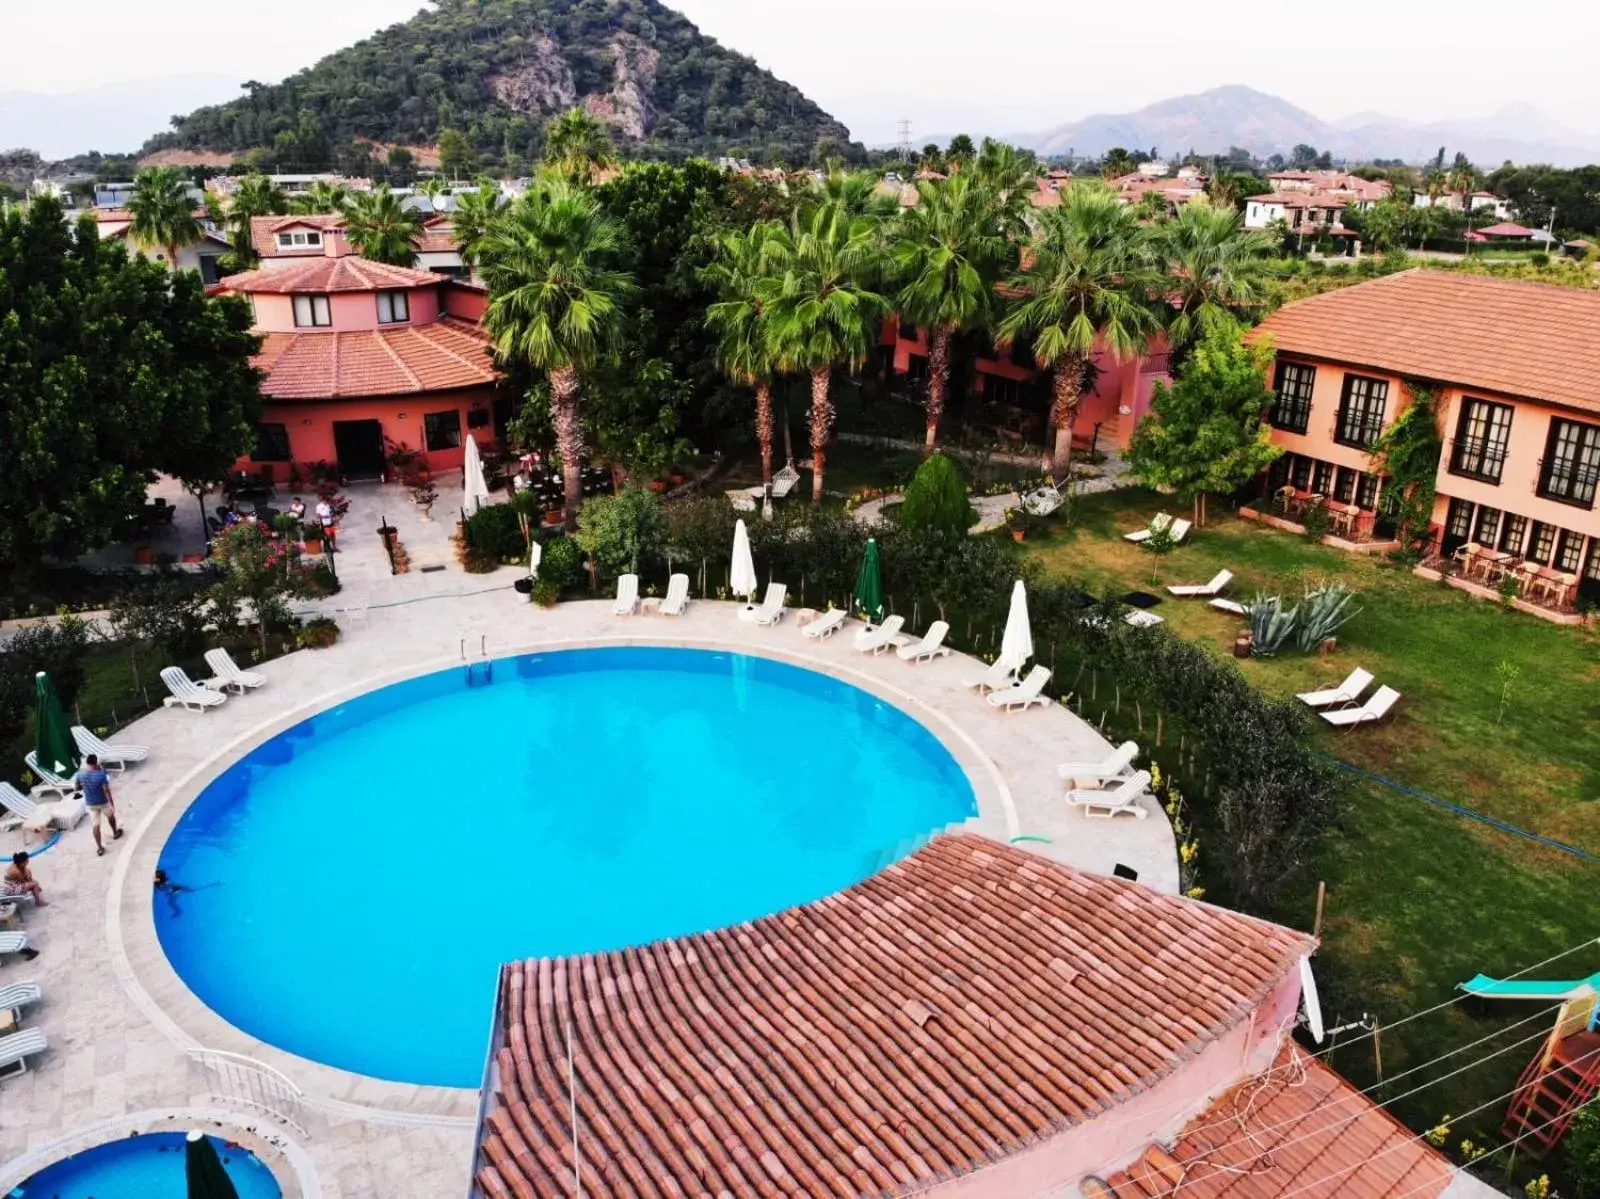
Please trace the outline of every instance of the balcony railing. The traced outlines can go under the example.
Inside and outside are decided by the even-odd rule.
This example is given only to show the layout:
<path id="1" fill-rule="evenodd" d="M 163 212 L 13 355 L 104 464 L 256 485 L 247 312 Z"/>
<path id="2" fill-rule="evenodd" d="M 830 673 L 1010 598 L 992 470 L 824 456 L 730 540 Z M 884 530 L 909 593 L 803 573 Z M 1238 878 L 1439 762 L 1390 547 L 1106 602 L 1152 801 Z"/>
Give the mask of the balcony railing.
<path id="1" fill-rule="evenodd" d="M 1506 447 L 1494 444 L 1483 438 L 1465 438 L 1455 441 L 1449 468 L 1452 473 L 1492 483 L 1499 484 L 1507 454 Z"/>
<path id="2" fill-rule="evenodd" d="M 1548 464 L 1541 459 L 1534 492 L 1540 497 L 1585 508 L 1593 508 L 1597 489 L 1600 489 L 1600 466 L 1578 463 Z"/>
<path id="3" fill-rule="evenodd" d="M 1341 415 L 1332 432 L 1333 440 L 1340 444 L 1368 450 L 1376 444 L 1382 432 L 1382 418 L 1370 415 Z"/>

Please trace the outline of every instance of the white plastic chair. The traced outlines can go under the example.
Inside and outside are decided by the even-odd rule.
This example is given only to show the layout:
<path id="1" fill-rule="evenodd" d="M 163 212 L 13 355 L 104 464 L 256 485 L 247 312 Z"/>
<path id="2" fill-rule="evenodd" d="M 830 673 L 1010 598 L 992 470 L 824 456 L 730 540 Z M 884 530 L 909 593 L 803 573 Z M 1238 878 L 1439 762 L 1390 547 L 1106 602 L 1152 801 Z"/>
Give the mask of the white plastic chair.
<path id="1" fill-rule="evenodd" d="M 1123 743 L 1099 763 L 1063 763 L 1058 768 L 1059 777 L 1065 781 L 1076 785 L 1081 789 L 1087 789 L 1089 783 L 1105 783 L 1122 778 L 1139 754 L 1139 747 L 1132 739 Z"/>
<path id="2" fill-rule="evenodd" d="M 660 606 L 660 614 L 666 616 L 682 616 L 686 610 L 689 600 L 689 577 L 680 573 L 670 576 L 667 592 Z"/>
<path id="3" fill-rule="evenodd" d="M 160 677 L 171 694 L 162 701 L 165 707 L 181 706 L 188 710 L 201 711 L 222 705 L 226 700 L 226 694 L 196 684 L 181 667 L 171 666 L 160 670 Z"/>
<path id="4" fill-rule="evenodd" d="M 96 756 L 103 767 L 125 770 L 128 764 L 147 761 L 150 751 L 146 746 L 105 742 L 85 726 L 73 726 L 71 731 L 80 752 L 86 756 L 92 754 Z"/>
<path id="5" fill-rule="evenodd" d="M 770 626 L 780 622 L 784 613 L 784 607 L 787 593 L 785 584 L 777 582 L 770 583 L 762 604 L 755 614 L 754 620 L 757 625 Z"/>
<path id="6" fill-rule="evenodd" d="M 947 655 L 952 651 L 942 643 L 950 630 L 946 621 L 937 621 L 932 624 L 919 642 L 902 646 L 897 649 L 897 655 L 901 660 L 913 663 Z"/>
<path id="7" fill-rule="evenodd" d="M 876 655 L 896 645 L 899 634 L 905 619 L 899 615 L 891 615 L 875 628 L 864 628 L 857 633 L 853 646 L 856 651 Z"/>
<path id="8" fill-rule="evenodd" d="M 847 610 L 839 608 L 834 608 L 819 616 L 802 627 L 802 632 L 808 639 L 823 640 L 829 638 L 842 627 L 847 618 Z"/>
<path id="9" fill-rule="evenodd" d="M 239 667 L 225 648 L 216 648 L 205 652 L 204 659 L 216 676 L 208 682 L 220 691 L 234 691 L 239 694 L 264 686 L 267 680 L 263 674 L 243 670 Z"/>
<path id="10" fill-rule="evenodd" d="M 1167 589 L 1171 595 L 1181 597 L 1214 597 L 1219 595 L 1233 579 L 1233 573 L 1225 569 L 1220 571 L 1208 583 L 1200 585 L 1169 585 Z"/>
<path id="11" fill-rule="evenodd" d="M 638 606 L 638 578 L 636 574 L 629 573 L 619 577 L 613 611 L 615 615 L 625 616 L 634 614 Z"/>
<path id="12" fill-rule="evenodd" d="M 1051 701 L 1041 693 L 1051 677 L 1051 670 L 1037 664 L 1022 682 L 1013 687 L 991 693 L 986 698 L 991 706 L 1008 711 L 1019 709 L 1025 710 L 1035 704 L 1046 705 Z"/>
<path id="13" fill-rule="evenodd" d="M 1147 819 L 1148 813 L 1138 801 L 1151 784 L 1151 774 L 1142 770 L 1136 772 L 1112 790 L 1073 790 L 1066 795 L 1068 805 L 1083 809 L 1086 817 L 1098 814 L 1104 817 L 1113 817 L 1120 813 L 1134 814 L 1138 819 Z"/>
<path id="14" fill-rule="evenodd" d="M 1302 703 L 1312 708 L 1329 708 L 1341 705 L 1353 705 L 1358 703 L 1362 694 L 1374 680 L 1374 675 L 1363 668 L 1357 667 L 1338 687 L 1298 694 L 1296 698 Z"/>

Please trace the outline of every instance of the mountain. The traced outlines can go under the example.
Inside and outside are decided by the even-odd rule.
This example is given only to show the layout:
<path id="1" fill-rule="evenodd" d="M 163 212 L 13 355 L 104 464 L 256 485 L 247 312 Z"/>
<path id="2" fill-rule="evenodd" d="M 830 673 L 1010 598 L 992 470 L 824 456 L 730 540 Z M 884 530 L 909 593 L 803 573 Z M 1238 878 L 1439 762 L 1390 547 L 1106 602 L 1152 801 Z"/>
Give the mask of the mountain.
<path id="1" fill-rule="evenodd" d="M 144 151 L 262 152 L 264 160 L 289 169 L 323 167 L 363 155 L 353 142 L 432 147 L 446 128 L 462 131 L 481 162 L 506 165 L 537 155 L 542 124 L 552 115 L 577 103 L 608 123 L 618 142 L 668 156 L 739 151 L 751 156 L 805 160 L 822 137 L 848 144 L 848 130 L 795 88 L 701 33 L 686 18 L 654 0 L 437 0 L 435 6 L 323 60 L 276 85 L 246 83 L 247 97 L 196 110 L 145 144 Z"/>
<path id="2" fill-rule="evenodd" d="M 1276 154 L 1289 155 L 1296 144 L 1307 144 L 1352 162 L 1390 157 L 1417 163 L 1431 158 L 1443 144 L 1451 157 L 1460 150 L 1479 165 L 1494 166 L 1506 160 L 1573 166 L 1600 161 L 1600 136 L 1581 133 L 1555 122 L 1526 104 L 1512 105 L 1488 117 L 1429 123 L 1410 122 L 1367 111 L 1332 123 L 1276 97 L 1240 84 L 1158 102 L 1129 114 L 1098 114 L 1039 133 L 1018 135 L 1005 139 L 1047 155 L 1067 154 L 1098 156 L 1113 148 L 1157 150 L 1165 154 L 1224 153 L 1231 147 L 1242 147 L 1263 158 Z"/>
<path id="3" fill-rule="evenodd" d="M 170 114 L 183 112 L 238 87 L 239 79 L 220 74 L 188 74 L 104 85 L 84 90 L 50 95 L 24 92 L 0 92 L 0 147 L 26 146 L 36 150 L 47 160 L 62 159 L 89 149 L 117 153 L 130 152 L 145 139 L 152 127 L 167 124 Z"/>

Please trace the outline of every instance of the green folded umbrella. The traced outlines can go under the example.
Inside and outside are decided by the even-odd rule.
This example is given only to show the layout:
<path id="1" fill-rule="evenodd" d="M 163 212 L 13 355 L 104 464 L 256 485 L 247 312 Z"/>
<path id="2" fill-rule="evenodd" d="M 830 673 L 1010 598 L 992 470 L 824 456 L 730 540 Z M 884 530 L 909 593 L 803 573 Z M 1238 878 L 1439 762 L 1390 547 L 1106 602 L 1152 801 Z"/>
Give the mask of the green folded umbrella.
<path id="1" fill-rule="evenodd" d="M 228 1175 L 211 1140 L 198 1131 L 189 1132 L 186 1144 L 185 1174 L 187 1187 L 187 1199 L 238 1199 L 238 1192 Z"/>
<path id="2" fill-rule="evenodd" d="M 79 763 L 79 755 L 70 730 L 70 722 L 54 687 L 46 673 L 39 671 L 36 675 L 36 730 L 35 753 L 38 764 L 59 775 L 68 776 L 75 772 Z"/>
<path id="3" fill-rule="evenodd" d="M 875 539 L 869 539 L 866 544 L 863 558 L 855 586 L 854 595 L 858 613 L 872 624 L 881 622 L 884 615 L 884 601 L 879 554 Z"/>

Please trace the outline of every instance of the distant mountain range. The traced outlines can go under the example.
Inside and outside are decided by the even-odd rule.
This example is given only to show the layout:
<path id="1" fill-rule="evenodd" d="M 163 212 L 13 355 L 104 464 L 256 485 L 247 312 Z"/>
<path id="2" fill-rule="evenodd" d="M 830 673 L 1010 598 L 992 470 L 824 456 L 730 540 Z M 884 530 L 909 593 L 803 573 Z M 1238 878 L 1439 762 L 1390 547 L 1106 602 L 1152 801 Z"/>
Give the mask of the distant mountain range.
<path id="1" fill-rule="evenodd" d="M 1600 162 L 1600 136 L 1572 130 L 1524 104 L 1511 105 L 1488 117 L 1420 124 L 1366 112 L 1330 123 L 1280 98 L 1239 84 L 1162 101 L 1130 113 L 1094 115 L 1038 133 L 1005 135 L 1005 140 L 1047 155 L 1098 156 L 1115 147 L 1158 151 L 1164 155 L 1224 153 L 1231 147 L 1242 147 L 1263 158 L 1276 154 L 1288 156 L 1297 144 L 1309 144 L 1340 158 L 1358 161 L 1382 158 L 1418 163 L 1432 158 L 1442 144 L 1451 158 L 1459 150 L 1480 166 L 1493 167 L 1509 159 L 1518 163 L 1545 162 L 1564 167 Z"/>

